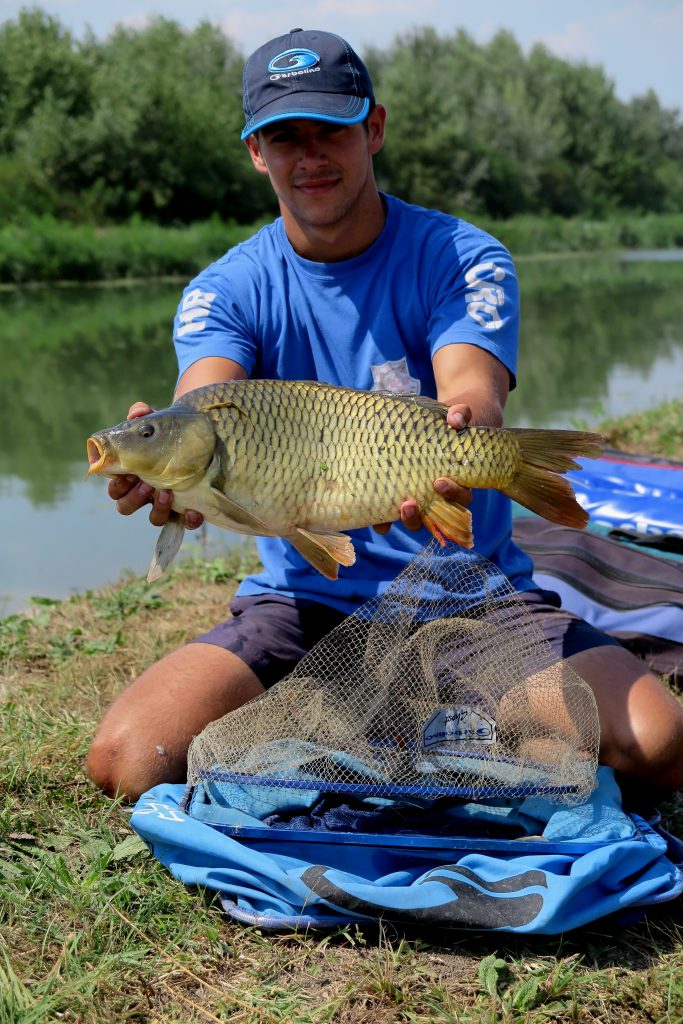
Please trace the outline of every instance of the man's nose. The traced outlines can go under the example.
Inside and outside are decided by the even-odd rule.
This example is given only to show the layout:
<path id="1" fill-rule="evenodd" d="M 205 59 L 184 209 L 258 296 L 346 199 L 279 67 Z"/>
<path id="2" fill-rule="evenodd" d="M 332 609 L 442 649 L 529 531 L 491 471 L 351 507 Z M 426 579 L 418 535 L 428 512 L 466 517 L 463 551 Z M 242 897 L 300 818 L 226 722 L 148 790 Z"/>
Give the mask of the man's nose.
<path id="1" fill-rule="evenodd" d="M 302 136 L 299 141 L 299 159 L 304 162 L 313 162 L 318 163 L 327 161 L 327 149 L 324 138 L 312 133 L 309 135 Z"/>

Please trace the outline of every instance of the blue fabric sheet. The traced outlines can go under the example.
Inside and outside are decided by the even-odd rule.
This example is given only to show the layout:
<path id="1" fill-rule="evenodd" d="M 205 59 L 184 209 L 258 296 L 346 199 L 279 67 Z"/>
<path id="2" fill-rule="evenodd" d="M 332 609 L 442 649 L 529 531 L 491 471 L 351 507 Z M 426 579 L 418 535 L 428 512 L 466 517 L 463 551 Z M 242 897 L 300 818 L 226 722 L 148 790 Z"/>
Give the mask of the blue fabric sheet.
<path id="1" fill-rule="evenodd" d="M 611 769 L 599 770 L 599 786 L 589 800 L 575 808 L 560 807 L 536 797 L 502 809 L 517 816 L 527 838 L 513 840 L 451 837 L 409 837 L 297 831 L 271 827 L 243 810 L 220 809 L 213 825 L 182 811 L 183 786 L 161 785 L 140 797 L 130 822 L 160 860 L 181 882 L 217 890 L 227 911 L 237 920 L 267 928 L 327 927 L 382 918 L 407 924 L 556 935 L 615 913 L 632 912 L 679 895 L 683 888 L 679 848 L 641 818 L 624 813 Z M 456 805 L 463 817 L 492 816 L 491 806 Z"/>

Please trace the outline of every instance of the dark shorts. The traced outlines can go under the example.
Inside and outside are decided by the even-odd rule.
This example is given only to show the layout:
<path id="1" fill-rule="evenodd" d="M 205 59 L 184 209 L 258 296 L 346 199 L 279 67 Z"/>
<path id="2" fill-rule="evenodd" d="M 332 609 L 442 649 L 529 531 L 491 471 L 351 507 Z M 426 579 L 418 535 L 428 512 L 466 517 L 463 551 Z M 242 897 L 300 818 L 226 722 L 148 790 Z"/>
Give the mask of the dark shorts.
<path id="1" fill-rule="evenodd" d="M 300 659 L 328 633 L 346 618 L 346 614 L 329 606 L 313 602 L 302 602 L 279 595 L 235 597 L 229 606 L 233 617 L 192 641 L 214 644 L 232 652 L 247 664 L 267 689 L 291 671 Z M 561 608 L 559 595 L 552 591 L 536 589 L 520 594 L 545 638 L 559 657 L 566 658 L 585 650 L 606 645 L 621 646 L 618 640 L 600 631 L 583 620 Z"/>

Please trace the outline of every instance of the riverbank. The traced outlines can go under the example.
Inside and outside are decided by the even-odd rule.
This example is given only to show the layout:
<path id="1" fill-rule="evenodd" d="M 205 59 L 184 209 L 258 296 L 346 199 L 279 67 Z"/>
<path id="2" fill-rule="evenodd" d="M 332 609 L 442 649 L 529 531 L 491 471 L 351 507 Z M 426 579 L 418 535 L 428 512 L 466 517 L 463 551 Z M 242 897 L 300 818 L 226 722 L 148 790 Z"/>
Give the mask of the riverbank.
<path id="1" fill-rule="evenodd" d="M 261 224 L 244 225 L 212 219 L 182 227 L 165 227 L 140 220 L 113 226 L 74 224 L 45 216 L 32 218 L 21 224 L 7 224 L 0 228 L 0 285 L 25 285 L 38 282 L 93 282 L 172 277 L 186 280 L 238 242 L 250 236 Z M 473 216 L 476 223 L 498 237 L 516 257 L 546 254 L 612 252 L 643 249 L 669 249 L 683 247 L 683 214 L 651 215 L 643 216 L 625 215 L 601 221 L 578 218 L 565 219 L 555 216 L 520 216 L 503 222 Z"/>
<path id="2" fill-rule="evenodd" d="M 38 601 L 31 616 L 15 616 L 0 622 L 0 743 L 5 754 L 0 764 L 0 1021 L 72 1020 L 86 1024 L 169 1021 L 239 1021 L 243 1024 L 353 1024 L 407 1022 L 478 1024 L 507 1021 L 636 1024 L 679 1020 L 683 999 L 683 919 L 679 900 L 649 914 L 647 923 L 619 929 L 599 923 L 574 935 L 528 941 L 521 937 L 441 933 L 406 935 L 394 929 L 342 929 L 330 936 L 272 937 L 229 921 L 203 892 L 184 888 L 163 869 L 128 827 L 126 808 L 96 793 L 84 773 L 84 758 L 103 708 L 146 666 L 223 616 L 239 579 L 254 568 L 254 554 L 237 552 L 224 559 L 183 561 L 150 588 L 141 577 L 127 576 L 116 585 L 61 601 Z M 640 417 L 611 421 L 599 427 L 612 445 L 683 459 L 683 402 L 674 402 Z M 680 796 L 662 806 L 668 828 L 683 835 L 683 800 Z"/>

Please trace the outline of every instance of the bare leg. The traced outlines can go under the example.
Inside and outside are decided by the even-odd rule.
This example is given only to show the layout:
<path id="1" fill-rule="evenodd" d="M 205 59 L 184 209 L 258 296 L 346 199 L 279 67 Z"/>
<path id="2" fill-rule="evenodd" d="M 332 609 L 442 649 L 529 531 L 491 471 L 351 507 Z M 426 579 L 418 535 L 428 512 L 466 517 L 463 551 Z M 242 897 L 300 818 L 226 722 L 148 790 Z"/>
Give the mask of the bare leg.
<path id="1" fill-rule="evenodd" d="M 147 789 L 159 783 L 185 781 L 187 751 L 192 738 L 208 724 L 263 692 L 261 682 L 242 660 L 231 652 L 211 644 L 193 643 L 177 649 L 149 668 L 116 699 L 104 716 L 89 752 L 87 764 L 89 777 L 109 795 L 120 794 L 134 800 Z"/>
<path id="2" fill-rule="evenodd" d="M 683 706 L 655 675 L 648 671 L 642 661 L 622 647 L 604 646 L 577 653 L 564 663 L 591 687 L 596 703 L 600 727 L 599 762 L 613 767 L 627 796 L 633 800 L 652 801 L 683 786 Z M 576 691 L 571 694 L 572 680 L 555 666 L 533 675 L 524 683 L 508 692 L 500 701 L 499 722 L 508 731 L 521 733 L 531 718 L 540 731 L 539 735 L 523 742 L 523 755 L 551 763 L 560 763 L 565 749 L 580 750 L 591 745 L 580 731 L 585 724 Z"/>
<path id="3" fill-rule="evenodd" d="M 591 687 L 596 699 L 601 730 L 600 761 L 613 767 L 619 774 L 623 786 L 635 794 L 652 800 L 683 786 L 683 706 L 657 677 L 646 669 L 644 663 L 625 649 L 612 646 L 604 646 L 578 653 L 567 660 L 573 668 Z"/>

